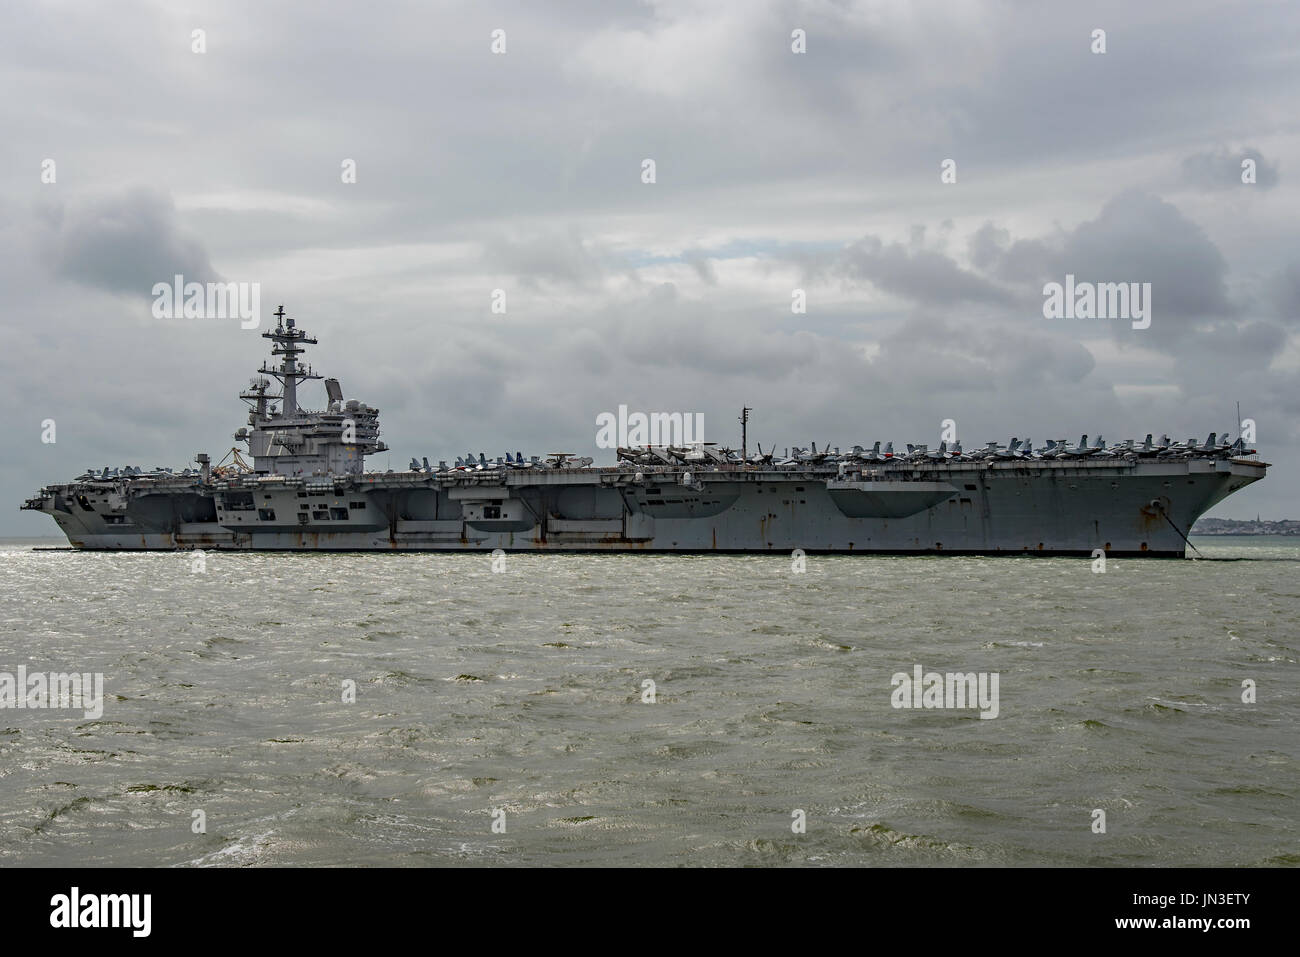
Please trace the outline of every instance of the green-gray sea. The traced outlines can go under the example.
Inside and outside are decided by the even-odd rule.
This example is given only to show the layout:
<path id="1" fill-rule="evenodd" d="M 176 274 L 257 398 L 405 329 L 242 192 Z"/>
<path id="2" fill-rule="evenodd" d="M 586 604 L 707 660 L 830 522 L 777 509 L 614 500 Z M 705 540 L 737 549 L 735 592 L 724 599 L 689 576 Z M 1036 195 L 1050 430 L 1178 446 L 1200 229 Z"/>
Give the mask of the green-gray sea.
<path id="1" fill-rule="evenodd" d="M 509 555 L 498 573 L 488 555 L 208 553 L 201 572 L 190 554 L 41 551 L 22 541 L 0 545 L 0 671 L 103 673 L 104 713 L 8 707 L 0 711 L 0 864 L 85 866 L 408 865 L 1300 865 L 1298 733 L 1300 707 L 1300 539 L 1197 537 L 1201 561 L 1114 559 L 1098 574 L 1089 558 L 811 557 L 797 574 L 789 556 Z M 968 709 L 893 708 L 893 674 L 923 671 L 998 674 L 1000 702 L 995 720 Z"/>

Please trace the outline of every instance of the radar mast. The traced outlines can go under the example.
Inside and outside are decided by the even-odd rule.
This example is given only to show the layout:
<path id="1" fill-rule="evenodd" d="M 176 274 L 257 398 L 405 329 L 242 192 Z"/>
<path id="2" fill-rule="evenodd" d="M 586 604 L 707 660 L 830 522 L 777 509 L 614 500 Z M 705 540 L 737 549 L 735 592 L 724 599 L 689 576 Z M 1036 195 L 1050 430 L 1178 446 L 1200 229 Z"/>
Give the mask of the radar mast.
<path id="1" fill-rule="evenodd" d="M 272 356 L 283 356 L 280 366 L 271 368 L 264 362 L 259 372 L 276 377 L 282 383 L 282 402 L 281 415 L 286 418 L 297 416 L 300 411 L 297 401 L 297 385 L 299 381 L 323 378 L 313 372 L 309 364 L 305 370 L 298 365 L 298 356 L 306 351 L 302 346 L 317 344 L 317 340 L 296 327 L 294 319 L 286 316 L 282 303 L 276 312 L 277 326 L 272 330 L 261 335 L 273 341 Z"/>

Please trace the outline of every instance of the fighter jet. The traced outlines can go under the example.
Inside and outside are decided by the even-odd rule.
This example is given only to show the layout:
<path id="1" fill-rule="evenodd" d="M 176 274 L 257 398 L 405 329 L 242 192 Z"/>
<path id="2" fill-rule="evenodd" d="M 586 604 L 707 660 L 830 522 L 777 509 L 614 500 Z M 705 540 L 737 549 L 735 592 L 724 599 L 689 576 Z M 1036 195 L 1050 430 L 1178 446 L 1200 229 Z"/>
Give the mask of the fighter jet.
<path id="1" fill-rule="evenodd" d="M 1010 444 L 1005 449 L 994 449 L 993 454 L 994 458 L 1000 460 L 1008 460 L 1020 458 L 1019 451 L 1022 442 L 1017 438 L 1013 437 Z"/>
<path id="2" fill-rule="evenodd" d="M 1087 443 L 1087 435 L 1083 434 L 1079 444 L 1076 448 L 1069 448 L 1065 449 L 1064 454 L 1068 457 L 1073 457 L 1084 458 L 1089 457 L 1100 451 L 1100 446 L 1089 446 Z"/>

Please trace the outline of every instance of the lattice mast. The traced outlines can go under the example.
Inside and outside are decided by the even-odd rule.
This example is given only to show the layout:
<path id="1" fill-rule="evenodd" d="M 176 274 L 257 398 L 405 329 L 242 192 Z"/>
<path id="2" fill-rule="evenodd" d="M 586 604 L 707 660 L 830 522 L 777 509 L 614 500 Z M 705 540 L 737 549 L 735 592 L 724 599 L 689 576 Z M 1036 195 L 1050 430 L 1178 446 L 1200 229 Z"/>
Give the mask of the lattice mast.
<path id="1" fill-rule="evenodd" d="M 262 333 L 263 337 L 273 341 L 272 356 L 282 356 L 282 361 L 278 367 L 269 367 L 265 360 L 259 372 L 277 377 L 282 386 L 282 417 L 296 416 L 300 411 L 297 400 L 297 386 L 299 381 L 323 378 L 313 372 L 309 364 L 305 369 L 298 365 L 298 357 L 305 352 L 304 346 L 317 344 L 318 340 L 310 336 L 303 330 L 296 328 L 294 319 L 286 316 L 282 304 L 275 314 L 278 323 L 273 330 Z"/>

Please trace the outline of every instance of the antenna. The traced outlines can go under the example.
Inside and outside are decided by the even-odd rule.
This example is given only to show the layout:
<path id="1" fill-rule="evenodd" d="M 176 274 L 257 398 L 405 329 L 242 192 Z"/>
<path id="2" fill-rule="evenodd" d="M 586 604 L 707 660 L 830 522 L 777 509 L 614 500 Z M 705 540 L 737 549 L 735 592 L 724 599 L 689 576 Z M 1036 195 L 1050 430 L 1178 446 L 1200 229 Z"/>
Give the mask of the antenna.
<path id="1" fill-rule="evenodd" d="M 747 426 L 749 415 L 752 409 L 748 407 L 742 407 L 742 413 L 738 420 L 742 422 L 742 463 L 747 462 Z"/>
<path id="2" fill-rule="evenodd" d="M 273 341 L 272 356 L 282 356 L 282 363 L 277 367 L 268 367 L 265 361 L 259 372 L 273 376 L 282 383 L 282 412 L 285 417 L 295 417 L 300 411 L 297 402 L 297 386 L 299 381 L 322 378 L 308 366 L 305 371 L 298 365 L 298 356 L 305 352 L 304 345 L 317 343 L 316 339 L 309 336 L 303 331 L 296 329 L 294 320 L 286 316 L 282 304 L 276 312 L 277 324 L 274 329 L 261 335 Z"/>

